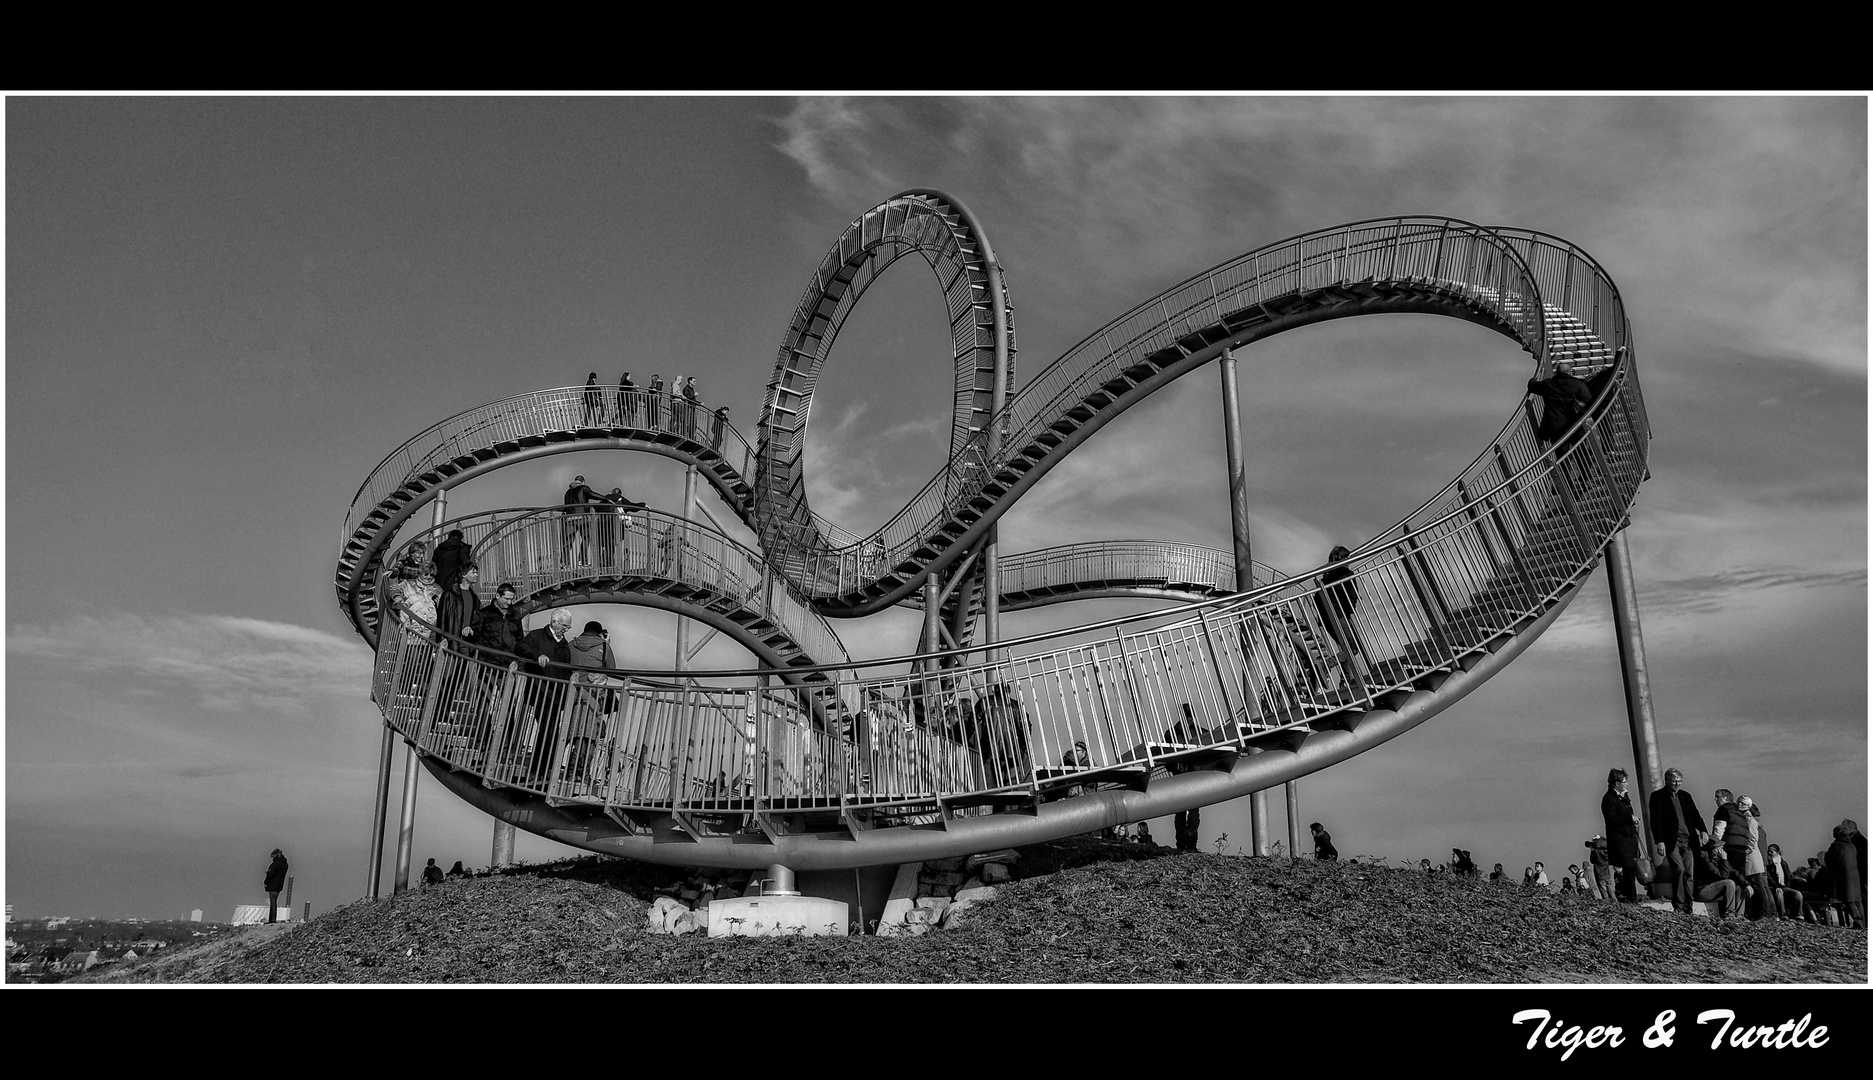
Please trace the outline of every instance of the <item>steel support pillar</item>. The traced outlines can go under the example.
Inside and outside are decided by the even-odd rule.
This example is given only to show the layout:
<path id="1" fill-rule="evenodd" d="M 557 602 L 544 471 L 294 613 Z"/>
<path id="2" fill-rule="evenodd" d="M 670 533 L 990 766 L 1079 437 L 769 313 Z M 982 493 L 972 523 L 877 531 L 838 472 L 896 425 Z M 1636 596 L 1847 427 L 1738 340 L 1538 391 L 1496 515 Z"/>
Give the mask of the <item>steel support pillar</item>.
<path id="1" fill-rule="evenodd" d="M 491 867 L 502 867 L 513 864 L 516 829 L 511 823 L 497 820 L 493 828 L 491 862 Z"/>
<path id="2" fill-rule="evenodd" d="M 1248 517 L 1246 483 L 1236 366 L 1233 350 L 1225 348 L 1219 359 L 1223 398 L 1225 443 L 1229 484 L 1233 552 L 1235 561 L 1236 591 L 1243 592 L 1253 588 L 1251 543 Z M 1266 853 L 1268 842 L 1268 811 L 1266 793 L 1259 791 L 1250 795 L 1252 853 L 1258 856 Z"/>
<path id="3" fill-rule="evenodd" d="M 761 882 L 760 895 L 765 896 L 797 896 L 801 895 L 795 887 L 795 875 L 791 869 L 781 864 L 770 864 Z"/>
<path id="4" fill-rule="evenodd" d="M 991 399 L 991 418 L 987 434 L 986 459 L 992 467 L 1002 448 L 1005 404 L 1010 372 L 1009 339 L 1004 283 L 1001 269 L 985 236 L 981 237 L 990 297 L 994 347 Z M 991 645 L 1000 640 L 999 615 L 998 526 L 991 526 L 987 534 L 983 555 L 984 642 Z M 985 655 L 991 663 L 997 658 L 996 650 L 989 649 Z"/>
<path id="5" fill-rule="evenodd" d="M 1645 852 L 1651 853 L 1654 835 L 1649 808 L 1649 795 L 1663 785 L 1654 718 L 1626 531 L 1622 528 L 1606 547 L 1606 565 L 1633 750 L 1639 796 L 1635 801 L 1640 812 Z"/>
<path id="6" fill-rule="evenodd" d="M 408 889 L 412 858 L 413 836 L 419 769 L 415 744 L 406 743 L 406 766 L 402 795 L 393 894 L 400 894 Z"/>
<path id="7" fill-rule="evenodd" d="M 379 897 L 386 825 L 387 803 L 394 746 L 393 728 L 387 722 L 383 725 L 370 846 L 369 875 L 365 899 L 375 900 Z"/>
<path id="8" fill-rule="evenodd" d="M 685 523 L 693 522 L 696 500 L 697 469 L 693 464 L 685 470 L 682 518 Z M 679 615 L 675 638 L 676 655 L 674 671 L 683 671 L 687 669 L 687 660 L 690 620 Z M 682 542 L 680 537 L 677 541 L 677 557 L 680 558 L 680 546 Z"/>
<path id="9" fill-rule="evenodd" d="M 1289 781 L 1284 786 L 1285 791 L 1288 843 L 1288 856 L 1290 863 L 1294 860 L 1299 847 L 1299 834 L 1298 781 Z"/>

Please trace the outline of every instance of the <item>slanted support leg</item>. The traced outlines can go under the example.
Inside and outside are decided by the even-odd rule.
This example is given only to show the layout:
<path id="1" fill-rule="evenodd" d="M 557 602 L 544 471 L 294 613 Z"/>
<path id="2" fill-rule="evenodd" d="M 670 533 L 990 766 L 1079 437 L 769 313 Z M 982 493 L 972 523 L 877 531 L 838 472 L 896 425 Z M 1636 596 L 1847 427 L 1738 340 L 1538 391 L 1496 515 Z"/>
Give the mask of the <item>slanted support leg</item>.
<path id="1" fill-rule="evenodd" d="M 369 876 L 365 899 L 376 900 L 379 895 L 385 838 L 389 781 L 394 749 L 394 738 L 390 725 L 386 722 L 383 727 L 377 778 L 369 861 Z"/>
<path id="2" fill-rule="evenodd" d="M 1232 350 L 1225 348 L 1219 359 L 1224 413 L 1224 427 L 1237 592 L 1253 589 L 1251 546 L 1247 506 L 1246 481 L 1235 357 Z M 1268 847 L 1268 810 L 1266 792 L 1259 791 L 1250 795 L 1252 854 L 1263 855 Z"/>
<path id="3" fill-rule="evenodd" d="M 406 767 L 402 795 L 393 894 L 400 894 L 408 889 L 412 857 L 413 836 L 419 768 L 415 744 L 406 742 Z"/>
<path id="4" fill-rule="evenodd" d="M 1606 548 L 1606 565 L 1633 750 L 1640 791 L 1646 795 L 1662 786 L 1662 781 L 1656 731 L 1626 531 L 1620 530 Z M 1646 852 L 1651 852 L 1655 834 L 1647 799 L 1643 796 L 1636 800 L 1641 814 Z"/>

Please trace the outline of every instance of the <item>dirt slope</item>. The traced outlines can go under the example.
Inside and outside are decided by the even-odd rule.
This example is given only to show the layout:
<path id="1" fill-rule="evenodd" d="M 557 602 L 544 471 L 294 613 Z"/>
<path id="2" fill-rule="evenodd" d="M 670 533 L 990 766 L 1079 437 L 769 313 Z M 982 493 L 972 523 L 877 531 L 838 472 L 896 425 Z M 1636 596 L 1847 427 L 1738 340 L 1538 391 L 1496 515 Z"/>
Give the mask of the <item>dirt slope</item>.
<path id="1" fill-rule="evenodd" d="M 912 938 L 709 939 L 651 934 L 645 921 L 648 903 L 680 870 L 593 858 L 458 880 L 391 899 L 354 903 L 303 925 L 252 931 L 83 978 L 86 982 L 341 983 L 1512 983 L 1865 983 L 1867 934 L 1790 922 L 1721 922 L 1394 868 L 1189 854 L 1082 839 L 1024 849 L 1015 881 L 961 927 Z"/>

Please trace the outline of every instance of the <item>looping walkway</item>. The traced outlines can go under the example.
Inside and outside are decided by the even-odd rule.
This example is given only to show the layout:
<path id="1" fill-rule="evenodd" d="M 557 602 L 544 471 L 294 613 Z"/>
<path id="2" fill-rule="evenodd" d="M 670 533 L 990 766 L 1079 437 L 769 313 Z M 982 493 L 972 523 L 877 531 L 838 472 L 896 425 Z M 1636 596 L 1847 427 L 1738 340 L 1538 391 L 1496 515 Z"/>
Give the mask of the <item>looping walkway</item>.
<path id="1" fill-rule="evenodd" d="M 1646 471 L 1649 432 L 1619 291 L 1590 257 L 1552 236 L 1437 219 L 1401 218 L 1339 227 L 1272 244 L 1195 277 L 1095 332 L 983 420 L 972 397 L 951 464 L 880 531 L 857 540 L 815 522 L 800 490 L 727 427 L 709 437 L 660 417 L 595 427 L 558 421 L 587 405 L 581 387 L 498 404 L 444 423 L 387 460 L 354 501 L 339 571 L 340 599 L 379 654 L 373 696 L 445 784 L 487 811 L 573 845 L 652 861 L 807 870 L 934 858 L 1064 836 L 1247 794 L 1342 761 L 1429 719 L 1509 662 L 1557 617 L 1622 527 Z M 906 600 L 926 576 L 958 558 L 1046 470 L 1124 409 L 1232 347 L 1325 319 L 1398 311 L 1442 313 L 1496 328 L 1534 356 L 1536 372 L 1601 376 L 1594 405 L 1551 446 L 1538 439 L 1533 410 L 1518 409 L 1479 457 L 1414 513 L 1360 546 L 1346 562 L 1360 600 L 1351 609 L 1323 594 L 1318 572 L 1227 595 L 1234 569 L 1224 554 L 1156 542 L 1074 546 L 1005 559 L 1001 595 L 1010 606 L 1091 595 L 1191 597 L 1197 604 L 958 653 L 949 667 L 892 660 L 847 664 L 821 614 L 860 614 Z M 389 534 L 438 488 L 534 451 L 621 445 L 695 461 L 764 541 L 759 554 L 660 514 L 570 554 L 564 513 L 504 511 L 456 523 L 541 606 L 633 595 L 700 612 L 755 650 L 769 668 L 705 685 L 620 672 L 573 685 L 413 626 L 377 625 L 374 573 Z M 864 250 L 888 251 L 890 203 L 870 233 L 862 217 L 835 266 L 875 277 Z M 682 568 L 656 554 L 654 535 L 701 545 Z M 801 368 L 800 328 L 792 329 L 780 366 L 818 378 L 817 360 Z M 516 418 L 559 410 L 543 431 Z M 830 277 L 809 298 L 837 293 Z"/>

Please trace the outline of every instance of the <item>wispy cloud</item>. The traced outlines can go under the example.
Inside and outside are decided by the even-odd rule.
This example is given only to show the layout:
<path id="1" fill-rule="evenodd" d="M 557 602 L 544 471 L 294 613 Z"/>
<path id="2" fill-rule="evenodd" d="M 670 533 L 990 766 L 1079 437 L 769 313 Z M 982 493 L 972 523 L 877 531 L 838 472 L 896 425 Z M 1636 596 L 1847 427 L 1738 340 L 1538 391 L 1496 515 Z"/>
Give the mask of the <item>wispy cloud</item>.
<path id="1" fill-rule="evenodd" d="M 8 631 L 7 651 L 16 657 L 57 662 L 65 678 L 85 678 L 104 673 L 128 675 L 194 693 L 202 707 L 217 712 L 259 710 L 299 712 L 310 708 L 308 697 L 357 696 L 368 681 L 372 653 L 361 641 L 291 624 L 224 615 L 176 614 L 150 616 L 116 612 L 76 615 L 51 623 L 17 624 Z"/>

